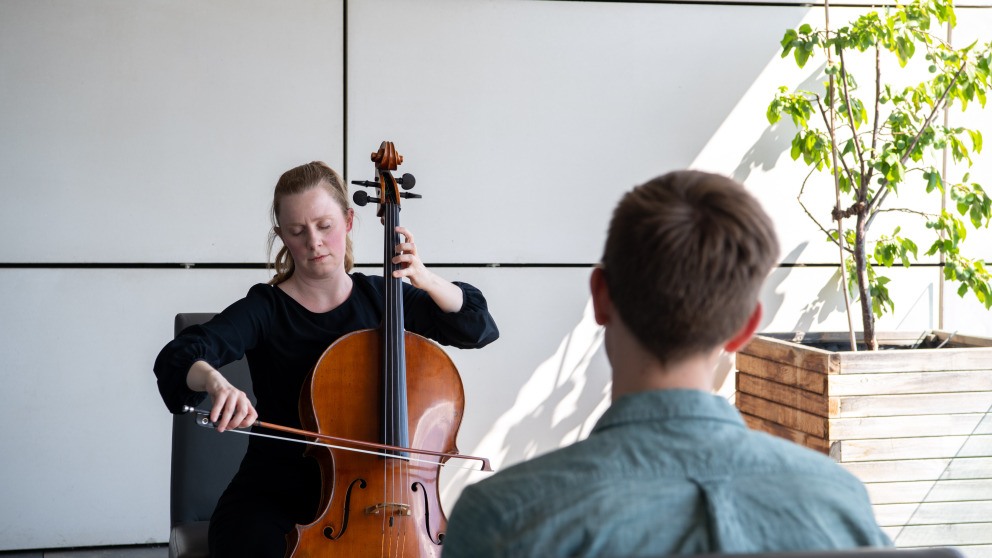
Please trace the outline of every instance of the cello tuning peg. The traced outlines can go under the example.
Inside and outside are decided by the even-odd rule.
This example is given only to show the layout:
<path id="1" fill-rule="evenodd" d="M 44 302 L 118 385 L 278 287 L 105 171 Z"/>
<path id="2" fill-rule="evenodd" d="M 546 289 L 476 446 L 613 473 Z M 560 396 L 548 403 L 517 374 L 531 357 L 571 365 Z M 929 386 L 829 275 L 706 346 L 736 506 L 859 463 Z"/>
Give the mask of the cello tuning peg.
<path id="1" fill-rule="evenodd" d="M 408 173 L 404 173 L 397 181 L 403 189 L 407 190 L 411 189 L 415 186 L 416 182 L 415 178 L 412 174 Z"/>
<path id="2" fill-rule="evenodd" d="M 408 192 L 402 192 L 398 195 L 403 198 L 412 198 L 417 199 L 422 198 L 422 195 Z"/>
<path id="3" fill-rule="evenodd" d="M 378 182 L 368 181 L 363 181 L 356 180 L 352 181 L 352 185 L 353 184 L 365 187 L 378 187 L 379 183 Z"/>
<path id="4" fill-rule="evenodd" d="M 356 191 L 353 196 L 353 200 L 356 205 L 364 207 L 369 201 L 377 203 L 381 200 L 379 198 L 371 197 L 364 191 Z"/>

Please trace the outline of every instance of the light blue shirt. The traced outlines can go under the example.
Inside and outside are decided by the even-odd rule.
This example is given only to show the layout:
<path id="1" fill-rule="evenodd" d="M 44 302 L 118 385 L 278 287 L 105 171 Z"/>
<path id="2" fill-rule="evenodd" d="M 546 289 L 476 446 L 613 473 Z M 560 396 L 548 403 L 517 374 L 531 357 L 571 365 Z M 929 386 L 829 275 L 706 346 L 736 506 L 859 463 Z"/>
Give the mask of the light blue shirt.
<path id="1" fill-rule="evenodd" d="M 748 429 L 736 409 L 722 397 L 695 390 L 666 390 L 631 394 L 614 401 L 586 440 L 512 467 L 465 489 L 453 509 L 442 549 L 444 558 L 615 556 L 659 556 L 673 554 L 734 553 L 892 545 L 876 523 L 865 488 L 859 480 L 825 456 L 781 439 Z"/>

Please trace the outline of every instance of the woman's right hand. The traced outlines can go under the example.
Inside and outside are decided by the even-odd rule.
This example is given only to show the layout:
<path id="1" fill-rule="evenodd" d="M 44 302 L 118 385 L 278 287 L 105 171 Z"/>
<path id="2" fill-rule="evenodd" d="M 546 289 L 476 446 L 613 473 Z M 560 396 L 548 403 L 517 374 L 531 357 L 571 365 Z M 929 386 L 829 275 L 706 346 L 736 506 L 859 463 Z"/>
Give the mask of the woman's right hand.
<path id="1" fill-rule="evenodd" d="M 246 393 L 232 385 L 219 371 L 204 361 L 198 361 L 191 366 L 187 376 L 187 384 L 193 391 L 206 391 L 211 397 L 213 404 L 210 414 L 210 421 L 216 424 L 217 432 L 223 432 L 228 429 L 237 428 L 247 428 L 251 426 L 257 421 L 258 415 Z"/>

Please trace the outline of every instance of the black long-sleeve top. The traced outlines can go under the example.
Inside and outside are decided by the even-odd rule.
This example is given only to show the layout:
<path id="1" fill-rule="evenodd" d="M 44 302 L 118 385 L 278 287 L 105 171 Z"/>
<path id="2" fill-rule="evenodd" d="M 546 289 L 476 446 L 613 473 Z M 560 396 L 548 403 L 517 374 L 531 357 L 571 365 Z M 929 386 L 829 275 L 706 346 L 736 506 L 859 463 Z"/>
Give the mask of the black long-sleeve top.
<path id="1" fill-rule="evenodd" d="M 154 365 L 160 393 L 170 412 L 181 412 L 183 405 L 196 406 L 206 397 L 205 393 L 192 391 L 186 384 L 187 371 L 199 359 L 217 368 L 246 356 L 250 369 L 259 420 L 299 428 L 299 395 L 303 382 L 326 348 L 340 337 L 355 331 L 379 327 L 382 315 L 384 278 L 351 273 L 354 284 L 351 295 L 344 303 L 324 314 L 309 311 L 276 286 L 260 284 L 251 287 L 246 297 L 234 303 L 205 324 L 189 327 L 162 349 Z M 469 284 L 456 282 L 463 292 L 463 306 L 459 312 L 444 313 L 424 291 L 403 283 L 405 329 L 446 345 L 462 348 L 479 348 L 498 338 L 498 330 L 481 292 Z M 303 459 L 298 444 L 253 437 L 241 470 L 290 465 Z"/>

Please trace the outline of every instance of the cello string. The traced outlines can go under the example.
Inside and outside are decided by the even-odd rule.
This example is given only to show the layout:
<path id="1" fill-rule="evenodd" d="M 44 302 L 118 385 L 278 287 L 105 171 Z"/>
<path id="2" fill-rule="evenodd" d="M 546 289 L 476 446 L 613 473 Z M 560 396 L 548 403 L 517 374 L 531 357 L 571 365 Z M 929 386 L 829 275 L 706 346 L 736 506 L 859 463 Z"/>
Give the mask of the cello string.
<path id="1" fill-rule="evenodd" d="M 401 351 L 404 339 L 396 330 L 403 328 L 400 292 L 402 288 L 402 281 L 394 277 L 393 272 L 399 267 L 391 261 L 396 254 L 395 249 L 399 242 L 399 236 L 395 229 L 398 224 L 398 196 L 385 206 L 385 227 L 384 264 L 386 296 L 385 307 L 386 315 L 383 322 L 384 335 L 387 336 L 384 353 L 386 359 L 385 376 L 387 387 L 382 393 L 386 399 L 383 405 L 387 439 L 391 445 L 408 446 L 407 442 L 400 426 L 402 422 L 400 413 L 405 412 L 401 403 L 407 395 L 401 391 L 400 375 L 405 373 Z M 395 460 L 383 461 L 383 480 L 387 503 L 403 505 L 396 496 L 402 492 L 396 489 L 397 478 L 396 469 L 398 464 Z M 387 518 L 385 513 L 383 517 L 384 526 L 388 524 L 388 547 L 390 555 L 394 554 L 394 545 L 397 541 L 393 527 L 393 516 Z M 388 186 L 390 191 L 381 193 L 383 200 L 396 196 L 397 192 L 389 174 L 383 182 L 383 186 Z"/>
<path id="2" fill-rule="evenodd" d="M 407 372 L 405 355 L 404 314 L 402 295 L 402 280 L 397 278 L 394 282 L 394 306 L 395 320 L 393 334 L 395 338 L 394 348 L 397 365 L 395 369 L 397 373 L 395 391 L 396 396 L 400 400 L 393 407 L 393 412 L 397 413 L 396 422 L 398 429 L 397 435 L 403 441 L 402 446 L 410 446 L 409 431 L 409 413 L 407 393 Z M 394 476 L 393 482 L 391 487 L 394 492 L 394 497 L 398 496 L 399 503 L 407 509 L 411 509 L 410 504 L 408 462 L 402 460 L 391 464 L 391 471 Z M 405 548 L 404 543 L 406 528 L 401 528 L 394 532 L 394 543 L 399 548 Z M 399 234 L 395 232 L 395 226 L 399 226 L 399 208 L 397 204 L 394 210 L 394 226 L 392 230 L 394 246 L 398 244 L 401 239 Z M 409 524 L 404 515 L 399 518 L 403 526 Z"/>
<path id="3" fill-rule="evenodd" d="M 409 435 L 409 405 L 407 397 L 408 381 L 406 364 L 404 326 L 402 322 L 404 314 L 402 295 L 402 280 L 396 280 L 394 294 L 396 301 L 397 328 L 393 334 L 399 336 L 395 345 L 399 364 L 397 368 L 400 373 L 397 378 L 397 391 L 402 397 L 402 405 L 397 407 L 397 412 L 405 414 L 397 421 L 401 428 L 399 434 L 402 438 L 404 446 L 409 446 L 411 441 Z M 410 487 L 409 461 L 401 461 L 393 465 L 393 470 L 397 472 L 397 478 L 394 482 L 394 490 L 401 495 L 401 504 L 412 510 Z M 399 548 L 405 548 L 406 529 L 399 529 L 396 542 Z M 399 225 L 399 205 L 395 210 L 395 225 Z M 393 228 L 394 240 L 398 245 L 401 239 Z M 410 523 L 405 519 L 401 519 L 404 525 Z"/>
<path id="4" fill-rule="evenodd" d="M 383 354 L 384 361 L 383 376 L 384 388 L 382 392 L 383 400 L 382 404 L 383 414 L 382 418 L 386 436 L 385 441 L 391 445 L 396 445 L 395 433 L 392 422 L 394 418 L 391 413 L 396 402 L 390 398 L 396 394 L 393 374 L 389 373 L 394 370 L 396 365 L 394 351 L 396 341 L 391 326 L 397 318 L 393 288 L 396 282 L 392 275 L 394 268 L 391 260 L 396 242 L 394 205 L 387 202 L 388 193 L 385 189 L 388 178 L 384 177 L 381 183 L 384 189 L 379 195 L 385 204 L 384 209 L 384 253 L 385 295 L 382 329 L 384 339 Z M 392 487 L 389 483 L 390 479 L 390 466 L 392 459 L 382 463 L 384 499 L 387 503 L 392 501 Z M 392 555 L 392 540 L 387 534 L 387 517 L 390 508 L 385 508 L 382 519 L 382 547 L 387 548 Z"/>

